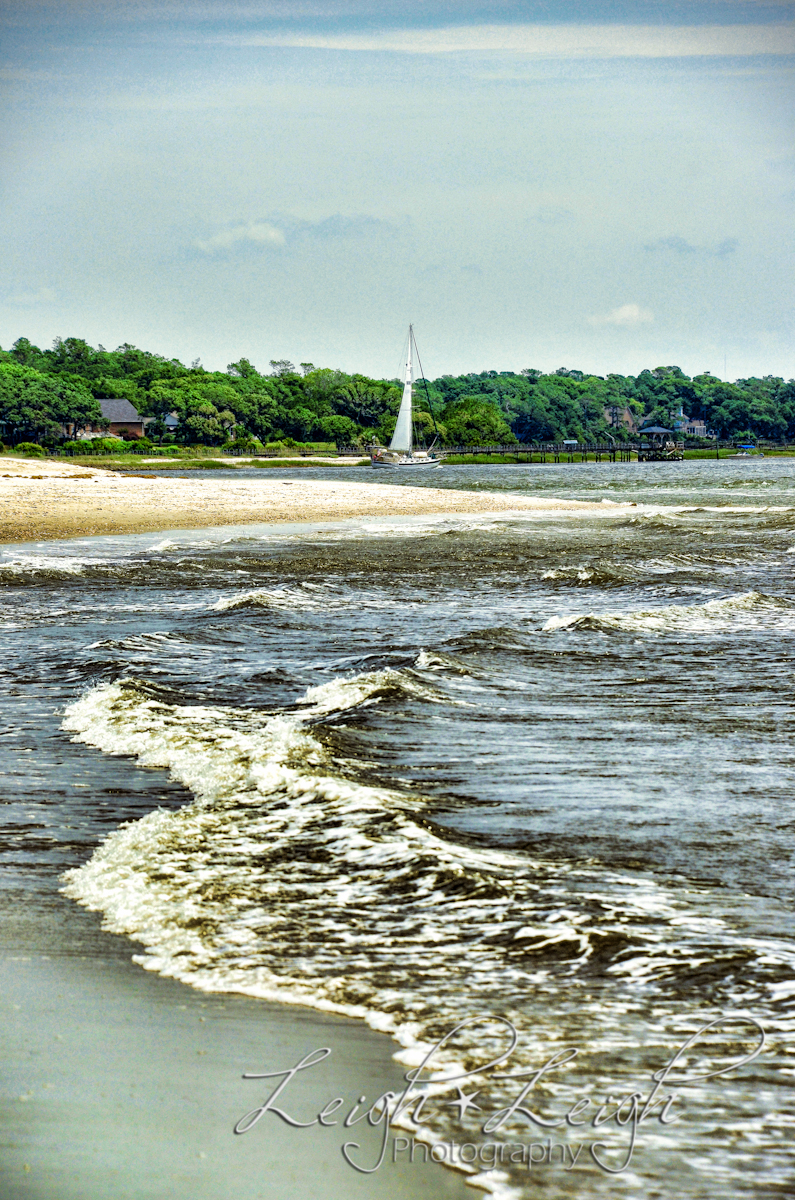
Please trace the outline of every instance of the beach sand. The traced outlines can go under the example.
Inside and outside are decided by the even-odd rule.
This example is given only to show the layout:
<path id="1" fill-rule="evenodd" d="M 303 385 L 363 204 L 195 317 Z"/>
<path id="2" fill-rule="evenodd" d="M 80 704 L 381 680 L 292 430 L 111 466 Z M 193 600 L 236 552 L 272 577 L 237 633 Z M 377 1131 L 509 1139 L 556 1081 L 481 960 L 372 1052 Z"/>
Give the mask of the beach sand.
<path id="1" fill-rule="evenodd" d="M 305 480 L 294 470 L 291 478 L 269 471 L 264 479 L 175 478 L 141 475 L 123 475 L 98 468 L 75 468 L 67 463 L 0 457 L 0 543 L 26 542 L 68 537 L 149 532 L 238 524 L 332 521 L 352 517 L 548 510 L 604 511 L 601 505 L 575 501 L 521 497 L 512 494 L 480 493 L 383 483 Z"/>
<path id="2" fill-rule="evenodd" d="M 266 1099 L 278 1080 L 243 1080 L 243 1072 L 268 1072 L 292 1067 L 313 1050 L 328 1046 L 333 1053 L 314 1069 L 301 1073 L 284 1092 L 280 1104 L 295 1119 L 311 1121 L 331 1098 L 344 1097 L 343 1117 L 363 1093 L 371 1104 L 385 1089 L 402 1090 L 402 1069 L 391 1059 L 396 1044 L 357 1021 L 233 995 L 208 995 L 144 971 L 131 961 L 132 943 L 99 930 L 99 918 L 62 900 L 46 926 L 23 907 L 4 912 L 0 970 L 3 1153 L 0 1157 L 0 1195 L 6 1200 L 234 1200 L 456 1200 L 474 1196 L 461 1174 L 422 1161 L 420 1150 L 413 1164 L 387 1161 L 374 1174 L 359 1174 L 343 1160 L 342 1142 L 360 1142 L 363 1166 L 377 1162 L 381 1128 L 293 1128 L 268 1113 L 243 1137 L 233 1134 L 234 1123 Z"/>

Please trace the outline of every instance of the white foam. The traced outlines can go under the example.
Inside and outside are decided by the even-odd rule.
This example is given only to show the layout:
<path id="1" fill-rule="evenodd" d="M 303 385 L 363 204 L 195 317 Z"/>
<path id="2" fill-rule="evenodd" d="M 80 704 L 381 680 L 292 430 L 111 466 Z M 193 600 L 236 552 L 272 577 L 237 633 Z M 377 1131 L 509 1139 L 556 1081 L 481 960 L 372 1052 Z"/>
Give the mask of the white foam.
<path id="1" fill-rule="evenodd" d="M 695 605 L 671 605 L 654 608 L 613 612 L 569 614 L 550 617 L 542 627 L 545 632 L 564 630 L 587 629 L 658 633 L 673 632 L 708 632 L 719 626 L 732 627 L 784 626 L 791 629 L 795 623 L 795 603 L 785 598 L 768 596 L 752 591 Z"/>
<path id="2" fill-rule="evenodd" d="M 309 723 L 360 704 L 387 690 L 427 686 L 407 672 L 376 672 L 311 688 L 295 709 L 272 713 L 217 706 L 171 704 L 150 686 L 126 681 L 96 686 L 68 709 L 63 725 L 75 739 L 170 771 L 196 798 L 177 812 L 158 810 L 111 833 L 84 866 L 66 873 L 64 890 L 77 901 L 104 914 L 104 927 L 143 943 L 140 965 L 209 992 L 229 991 L 359 1017 L 399 1042 L 401 1059 L 416 1065 L 436 1038 L 431 1031 L 479 1013 L 499 1012 L 522 1027 L 528 1054 L 536 1060 L 559 1035 L 557 1006 L 543 1007 L 544 995 L 563 996 L 578 1022 L 590 1022 L 589 1047 L 609 1055 L 633 1042 L 638 1026 L 627 1019 L 634 1006 L 654 1000 L 658 1034 L 681 1017 L 678 1003 L 668 1004 L 661 983 L 703 958 L 703 946 L 737 948 L 737 934 L 710 909 L 712 894 L 690 887 L 685 902 L 644 876 L 533 860 L 523 854 L 459 844 L 425 822 L 422 802 L 388 789 L 362 786 L 344 775 L 314 735 Z M 778 977 L 791 950 L 772 942 L 756 947 L 743 945 L 771 964 Z M 605 937 L 623 947 L 593 975 L 588 968 Z M 434 1136 L 449 1136 L 451 1115 L 444 1109 L 434 1121 Z M 509 1188 L 507 1180 L 486 1174 L 477 1185 Z M 523 1020 L 522 1002 L 535 996 L 532 1024 Z M 438 1062 L 449 1071 L 461 1049 Z M 489 1084 L 496 1108 L 501 1093 Z"/>
<path id="3" fill-rule="evenodd" d="M 41 574 L 49 576 L 60 574 L 68 576 L 82 574 L 88 565 L 94 565 L 94 560 L 63 556 L 31 555 L 24 555 L 13 558 L 0 558 L 0 575 L 7 573 L 12 576 L 27 576 Z"/>

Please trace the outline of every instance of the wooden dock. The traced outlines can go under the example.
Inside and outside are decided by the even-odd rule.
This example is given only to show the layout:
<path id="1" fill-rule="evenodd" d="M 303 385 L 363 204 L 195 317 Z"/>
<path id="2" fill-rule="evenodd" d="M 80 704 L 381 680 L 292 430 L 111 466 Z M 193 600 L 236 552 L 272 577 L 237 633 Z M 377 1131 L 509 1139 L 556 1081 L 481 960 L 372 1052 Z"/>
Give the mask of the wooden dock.
<path id="1" fill-rule="evenodd" d="M 519 463 L 538 463 L 585 462 L 589 461 L 630 462 L 633 455 L 637 455 L 638 447 L 633 444 L 620 444 L 582 443 L 575 445 L 551 442 L 547 443 L 505 445 L 499 446 L 469 446 L 445 447 L 437 451 L 442 460 L 450 456 L 467 455 L 508 457 Z"/>

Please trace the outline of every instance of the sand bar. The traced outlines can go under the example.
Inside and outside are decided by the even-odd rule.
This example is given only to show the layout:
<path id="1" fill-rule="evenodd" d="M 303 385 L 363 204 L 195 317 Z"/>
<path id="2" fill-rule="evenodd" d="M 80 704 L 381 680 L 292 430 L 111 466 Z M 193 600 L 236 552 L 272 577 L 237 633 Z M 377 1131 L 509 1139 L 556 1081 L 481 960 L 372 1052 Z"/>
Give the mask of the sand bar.
<path id="1" fill-rule="evenodd" d="M 99 468 L 77 468 L 65 463 L 4 458 L 0 462 L 0 544 L 82 536 L 139 533 L 222 525 L 337 520 L 351 517 L 499 512 L 544 509 L 604 512 L 603 505 L 576 501 L 525 497 L 506 493 L 472 492 L 384 483 L 306 480 L 296 471 L 291 478 L 269 476 L 261 479 L 175 478 L 142 475 L 123 475 Z"/>

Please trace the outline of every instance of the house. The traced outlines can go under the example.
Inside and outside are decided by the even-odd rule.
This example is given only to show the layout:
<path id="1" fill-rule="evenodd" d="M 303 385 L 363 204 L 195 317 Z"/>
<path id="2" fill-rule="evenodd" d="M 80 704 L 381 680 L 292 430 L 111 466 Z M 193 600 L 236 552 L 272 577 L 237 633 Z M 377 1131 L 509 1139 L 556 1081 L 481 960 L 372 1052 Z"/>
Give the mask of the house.
<path id="1" fill-rule="evenodd" d="M 127 399 L 111 398 L 98 398 L 103 420 L 103 427 L 89 425 L 76 434 L 80 440 L 89 440 L 106 436 L 127 436 L 140 437 L 144 435 L 145 427 L 148 422 Z"/>
<path id="2" fill-rule="evenodd" d="M 122 398 L 100 398 L 98 401 L 104 421 L 109 427 L 100 428 L 94 425 L 89 425 L 77 435 L 82 439 L 91 439 L 105 436 L 136 437 L 144 436 L 147 428 L 155 418 L 142 416 L 131 402 Z M 164 415 L 163 420 L 167 433 L 174 433 L 179 424 L 179 418 L 176 413 L 171 412 Z"/>
<path id="3" fill-rule="evenodd" d="M 701 437 L 715 436 L 708 432 L 706 422 L 701 418 L 690 418 L 680 405 L 679 413 L 673 423 L 674 430 L 680 435 L 687 435 Z"/>
<path id="4" fill-rule="evenodd" d="M 684 421 L 679 423 L 677 427 L 680 433 L 693 436 L 701 437 L 714 436 L 709 434 L 707 428 L 705 421 L 701 418 L 691 418 L 685 417 Z"/>
<path id="5" fill-rule="evenodd" d="M 110 423 L 109 436 L 123 436 L 127 434 L 143 436 L 145 431 L 145 420 L 128 399 L 98 399 L 104 420 Z"/>
<path id="6" fill-rule="evenodd" d="M 604 408 L 603 415 L 605 422 L 614 428 L 623 427 L 633 433 L 637 431 L 637 423 L 635 415 L 629 407 L 621 407 L 617 405 L 612 405 Z"/>

